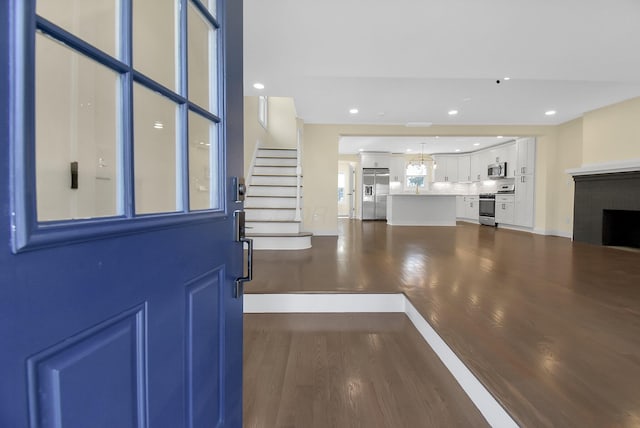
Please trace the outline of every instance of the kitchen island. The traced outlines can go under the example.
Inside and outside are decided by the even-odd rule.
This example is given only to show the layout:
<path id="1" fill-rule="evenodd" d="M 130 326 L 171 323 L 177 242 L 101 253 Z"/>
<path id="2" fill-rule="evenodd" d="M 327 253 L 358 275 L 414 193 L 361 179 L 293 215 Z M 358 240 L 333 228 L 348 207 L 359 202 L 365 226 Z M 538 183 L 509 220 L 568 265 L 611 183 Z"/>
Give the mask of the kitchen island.
<path id="1" fill-rule="evenodd" d="M 387 196 L 387 224 L 394 226 L 456 226 L 456 195 L 446 194 L 407 194 L 391 194 Z"/>

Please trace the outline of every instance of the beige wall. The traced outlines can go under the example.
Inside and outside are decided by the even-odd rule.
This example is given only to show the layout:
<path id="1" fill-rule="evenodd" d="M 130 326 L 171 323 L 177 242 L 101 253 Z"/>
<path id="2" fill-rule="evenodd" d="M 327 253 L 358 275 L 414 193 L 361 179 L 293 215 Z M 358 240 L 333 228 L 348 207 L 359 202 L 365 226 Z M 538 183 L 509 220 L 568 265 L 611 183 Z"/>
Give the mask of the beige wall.
<path id="1" fill-rule="evenodd" d="M 582 163 L 583 118 L 580 118 L 559 126 L 557 130 L 557 141 L 554 159 L 555 163 L 550 175 L 551 186 L 548 190 L 549 195 L 547 199 L 548 207 L 548 218 L 547 230 L 563 236 L 572 236 L 573 218 L 574 183 L 572 177 L 564 171 L 568 169 L 579 167 Z"/>
<path id="2" fill-rule="evenodd" d="M 633 159 L 640 159 L 640 97 L 602 108 L 585 114 L 583 126 L 583 138 L 582 163 L 586 164 Z"/>
<path id="3" fill-rule="evenodd" d="M 640 158 L 640 97 L 588 113 L 583 117 L 558 126 L 435 126 L 422 129 L 399 126 L 351 125 L 304 125 L 303 169 L 305 193 L 303 229 L 320 234 L 337 234 L 337 204 L 336 197 L 338 162 L 338 142 L 341 135 L 402 136 L 491 136 L 498 135 L 533 136 L 537 137 L 536 160 L 535 217 L 534 228 L 537 232 L 571 236 L 573 225 L 573 179 L 564 171 L 584 164 Z M 340 156 L 340 160 L 358 162 L 357 157 Z M 257 110 L 249 114 L 257 117 Z"/>
<path id="4" fill-rule="evenodd" d="M 303 214 L 303 230 L 312 232 L 318 235 L 337 235 L 337 199 L 336 195 L 338 167 L 338 139 L 332 127 L 324 125 L 304 125 L 304 139 L 302 168 L 304 193 Z"/>
<path id="5" fill-rule="evenodd" d="M 282 97 L 268 97 L 268 107 L 267 130 L 258 121 L 258 96 L 246 96 L 244 99 L 244 159 L 245 173 L 248 173 L 256 146 L 260 142 L 261 147 L 271 147 L 294 148 L 297 146 L 297 129 L 302 126 L 302 121 L 297 118 L 293 99 Z"/>

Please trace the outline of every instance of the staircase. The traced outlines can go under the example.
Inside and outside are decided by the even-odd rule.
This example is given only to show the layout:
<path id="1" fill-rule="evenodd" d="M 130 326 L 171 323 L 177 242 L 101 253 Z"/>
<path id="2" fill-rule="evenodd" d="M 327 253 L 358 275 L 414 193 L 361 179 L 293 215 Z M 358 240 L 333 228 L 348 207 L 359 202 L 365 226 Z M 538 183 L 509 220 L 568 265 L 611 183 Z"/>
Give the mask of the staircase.
<path id="1" fill-rule="evenodd" d="M 247 237 L 253 238 L 255 250 L 289 250 L 306 249 L 311 247 L 311 233 L 300 231 L 302 203 L 302 189 L 298 172 L 298 151 L 294 149 L 258 148 L 256 155 L 244 207 L 246 214 Z"/>

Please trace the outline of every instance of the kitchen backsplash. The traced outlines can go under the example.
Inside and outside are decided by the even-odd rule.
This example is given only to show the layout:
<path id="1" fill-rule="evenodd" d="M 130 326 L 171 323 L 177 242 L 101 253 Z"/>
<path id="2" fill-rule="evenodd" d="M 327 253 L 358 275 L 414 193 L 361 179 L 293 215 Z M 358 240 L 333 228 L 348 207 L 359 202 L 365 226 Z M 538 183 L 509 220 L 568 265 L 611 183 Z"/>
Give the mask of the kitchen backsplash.
<path id="1" fill-rule="evenodd" d="M 498 185 L 505 184 L 513 184 L 515 179 L 504 179 L 502 180 L 491 180 L 480 182 L 476 182 L 468 184 L 466 183 L 453 183 L 435 182 L 429 183 L 429 189 L 421 192 L 421 193 L 444 194 L 469 195 L 475 195 L 483 193 L 496 193 Z"/>

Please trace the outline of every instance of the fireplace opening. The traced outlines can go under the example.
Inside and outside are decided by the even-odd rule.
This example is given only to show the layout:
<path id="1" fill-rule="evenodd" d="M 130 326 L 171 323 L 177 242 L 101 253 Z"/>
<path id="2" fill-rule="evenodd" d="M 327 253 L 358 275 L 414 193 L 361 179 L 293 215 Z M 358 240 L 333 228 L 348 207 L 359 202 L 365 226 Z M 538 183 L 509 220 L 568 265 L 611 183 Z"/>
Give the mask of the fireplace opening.
<path id="1" fill-rule="evenodd" d="M 605 209 L 603 212 L 603 245 L 611 246 L 628 247 L 640 249 L 640 211 L 620 210 L 613 210 Z"/>

